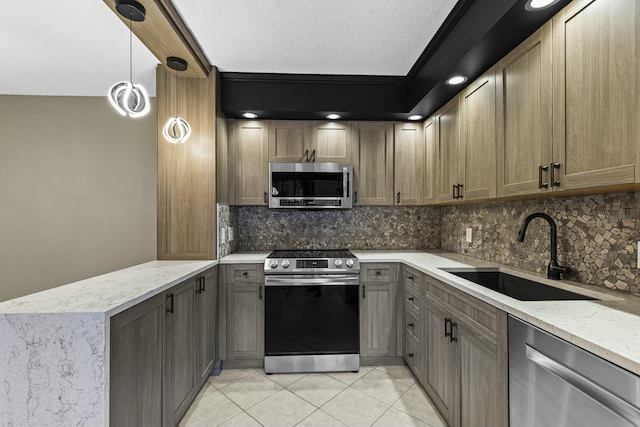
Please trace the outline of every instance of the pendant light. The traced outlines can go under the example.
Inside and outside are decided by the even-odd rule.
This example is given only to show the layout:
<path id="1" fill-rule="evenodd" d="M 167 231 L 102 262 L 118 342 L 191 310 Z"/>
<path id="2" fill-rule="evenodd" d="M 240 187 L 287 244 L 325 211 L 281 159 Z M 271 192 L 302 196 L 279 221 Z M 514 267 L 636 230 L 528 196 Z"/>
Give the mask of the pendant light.
<path id="1" fill-rule="evenodd" d="M 134 84 L 132 80 L 132 21 L 140 22 L 144 21 L 146 11 L 143 5 L 134 0 L 116 0 L 116 10 L 124 17 L 129 19 L 129 30 L 130 35 L 129 39 L 129 80 L 116 83 L 109 89 L 108 96 L 110 103 L 122 116 L 141 117 L 147 114 L 150 109 L 150 104 L 147 92 L 141 84 Z"/>
<path id="2" fill-rule="evenodd" d="M 178 113 L 179 109 L 179 79 L 177 75 L 177 71 L 185 71 L 187 68 L 187 62 L 181 58 L 175 57 L 167 57 L 167 66 L 176 71 L 175 75 L 176 83 L 176 107 L 175 116 L 168 119 L 163 128 L 162 132 L 165 139 L 171 143 L 185 143 L 191 134 L 191 128 L 187 121 L 180 117 Z"/>

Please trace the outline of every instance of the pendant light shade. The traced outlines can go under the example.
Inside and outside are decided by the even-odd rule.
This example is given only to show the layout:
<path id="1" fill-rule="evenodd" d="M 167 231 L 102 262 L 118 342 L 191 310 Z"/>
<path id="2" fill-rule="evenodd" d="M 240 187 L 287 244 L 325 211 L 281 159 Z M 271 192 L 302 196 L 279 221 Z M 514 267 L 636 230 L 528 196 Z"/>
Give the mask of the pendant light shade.
<path id="1" fill-rule="evenodd" d="M 141 84 L 134 84 L 132 80 L 132 21 L 140 22 L 145 19 L 145 9 L 141 4 L 134 0 L 116 0 L 116 10 L 123 16 L 129 19 L 129 30 L 130 35 L 129 46 L 129 62 L 130 80 L 118 82 L 111 86 L 108 93 L 108 98 L 111 104 L 117 112 L 123 116 L 136 117 L 141 117 L 147 114 L 150 109 L 150 104 L 147 92 Z"/>
<path id="2" fill-rule="evenodd" d="M 163 127 L 162 133 L 166 140 L 171 143 L 185 143 L 191 134 L 191 128 L 187 121 L 179 116 L 178 112 L 179 100 L 178 98 L 179 80 L 176 72 L 176 109 L 175 116 L 169 118 Z M 187 68 L 187 62 L 181 58 L 175 57 L 167 57 L 167 66 L 177 72 L 180 71 L 185 71 Z"/>

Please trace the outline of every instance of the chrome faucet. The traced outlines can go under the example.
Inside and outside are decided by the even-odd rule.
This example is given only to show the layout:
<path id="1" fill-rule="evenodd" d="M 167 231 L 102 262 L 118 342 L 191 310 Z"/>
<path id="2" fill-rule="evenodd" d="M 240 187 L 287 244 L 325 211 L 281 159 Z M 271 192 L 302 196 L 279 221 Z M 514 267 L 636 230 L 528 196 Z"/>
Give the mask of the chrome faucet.
<path id="1" fill-rule="evenodd" d="M 561 274 L 565 274 L 569 273 L 570 269 L 559 265 L 557 259 L 557 234 L 556 225 L 552 217 L 544 213 L 533 213 L 526 217 L 521 227 L 517 240 L 519 242 L 523 242 L 528 225 L 534 218 L 541 218 L 545 220 L 549 223 L 551 230 L 551 240 L 550 244 L 551 260 L 548 265 L 547 278 L 555 280 L 561 280 Z"/>

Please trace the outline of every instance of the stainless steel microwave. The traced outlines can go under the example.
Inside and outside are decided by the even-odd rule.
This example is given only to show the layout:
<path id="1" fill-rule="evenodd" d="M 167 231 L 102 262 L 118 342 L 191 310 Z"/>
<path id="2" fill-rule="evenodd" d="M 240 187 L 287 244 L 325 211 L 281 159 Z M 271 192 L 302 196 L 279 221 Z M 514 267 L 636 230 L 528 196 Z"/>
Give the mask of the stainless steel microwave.
<path id="1" fill-rule="evenodd" d="M 334 163 L 294 163 L 270 162 L 269 167 L 269 185 L 270 189 L 269 208 L 308 209 L 339 209 L 352 208 L 353 182 L 353 168 L 352 164 Z"/>

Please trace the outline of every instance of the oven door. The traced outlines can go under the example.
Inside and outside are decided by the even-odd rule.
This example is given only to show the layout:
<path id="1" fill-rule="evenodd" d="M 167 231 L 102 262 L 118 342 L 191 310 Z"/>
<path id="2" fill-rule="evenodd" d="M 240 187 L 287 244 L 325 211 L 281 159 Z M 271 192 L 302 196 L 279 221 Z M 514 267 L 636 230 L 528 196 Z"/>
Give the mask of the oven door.
<path id="1" fill-rule="evenodd" d="M 265 356 L 339 355 L 359 353 L 359 275 L 265 275 Z"/>

